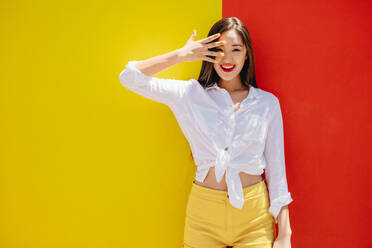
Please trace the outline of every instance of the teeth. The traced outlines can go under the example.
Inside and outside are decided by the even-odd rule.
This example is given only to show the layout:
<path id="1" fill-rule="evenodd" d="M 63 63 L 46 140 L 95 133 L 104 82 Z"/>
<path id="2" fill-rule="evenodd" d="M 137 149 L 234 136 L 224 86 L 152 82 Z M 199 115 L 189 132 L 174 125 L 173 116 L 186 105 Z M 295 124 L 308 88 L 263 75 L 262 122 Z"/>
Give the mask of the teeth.
<path id="1" fill-rule="evenodd" d="M 225 69 L 230 69 L 234 67 L 234 65 L 233 65 L 229 67 L 223 66 L 223 65 L 221 66 Z"/>

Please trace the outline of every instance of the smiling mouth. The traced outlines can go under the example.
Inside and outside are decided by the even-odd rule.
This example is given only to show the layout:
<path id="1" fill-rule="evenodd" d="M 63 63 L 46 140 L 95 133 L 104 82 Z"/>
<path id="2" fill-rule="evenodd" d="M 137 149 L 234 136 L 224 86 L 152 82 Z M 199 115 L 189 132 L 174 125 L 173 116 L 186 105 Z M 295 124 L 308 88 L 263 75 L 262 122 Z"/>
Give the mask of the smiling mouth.
<path id="1" fill-rule="evenodd" d="M 221 69 L 225 72 L 231 72 L 235 67 L 235 65 L 230 65 L 232 64 L 228 65 L 220 65 Z"/>

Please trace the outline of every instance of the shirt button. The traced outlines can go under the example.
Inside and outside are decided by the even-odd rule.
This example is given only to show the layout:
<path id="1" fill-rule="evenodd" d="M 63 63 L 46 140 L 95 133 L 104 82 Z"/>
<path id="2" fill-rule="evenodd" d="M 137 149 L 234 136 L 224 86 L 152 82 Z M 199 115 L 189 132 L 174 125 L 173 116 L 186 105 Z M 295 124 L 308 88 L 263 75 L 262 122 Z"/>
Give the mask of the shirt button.
<path id="1" fill-rule="evenodd" d="M 224 150 L 227 151 L 228 149 L 228 147 L 225 147 Z"/>

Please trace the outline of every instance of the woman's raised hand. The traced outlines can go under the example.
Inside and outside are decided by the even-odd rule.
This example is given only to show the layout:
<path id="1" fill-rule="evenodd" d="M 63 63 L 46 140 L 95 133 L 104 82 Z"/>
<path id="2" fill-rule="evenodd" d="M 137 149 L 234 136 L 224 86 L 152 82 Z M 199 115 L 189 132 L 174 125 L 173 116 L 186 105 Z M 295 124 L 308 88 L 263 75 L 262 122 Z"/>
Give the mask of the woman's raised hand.
<path id="1" fill-rule="evenodd" d="M 196 41 L 194 41 L 194 37 L 196 36 L 196 31 L 195 29 L 193 33 L 191 36 L 185 45 L 185 46 L 179 49 L 178 50 L 180 58 L 185 62 L 190 62 L 202 60 L 207 61 L 215 64 L 215 60 L 209 57 L 207 57 L 207 55 L 212 56 L 218 57 L 222 57 L 224 53 L 209 50 L 207 49 L 227 44 L 226 43 L 226 41 L 221 41 L 211 42 L 219 37 L 220 37 L 220 33 L 215 34 L 203 39 Z"/>

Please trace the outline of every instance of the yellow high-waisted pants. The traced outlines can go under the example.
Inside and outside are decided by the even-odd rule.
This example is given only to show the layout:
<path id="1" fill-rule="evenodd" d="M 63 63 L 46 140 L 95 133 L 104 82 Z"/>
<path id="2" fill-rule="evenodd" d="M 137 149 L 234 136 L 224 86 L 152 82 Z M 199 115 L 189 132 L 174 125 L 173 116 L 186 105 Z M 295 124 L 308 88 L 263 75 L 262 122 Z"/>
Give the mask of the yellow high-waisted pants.
<path id="1" fill-rule="evenodd" d="M 242 209 L 235 208 L 230 204 L 227 191 L 213 189 L 198 185 L 193 182 L 187 205 L 186 212 L 183 247 L 188 248 L 220 248 L 230 246 L 237 248 L 272 248 L 275 234 L 275 222 L 274 218 L 268 210 L 269 206 L 269 197 L 267 188 L 264 179 L 258 183 L 243 188 L 244 196 L 244 204 Z"/>

